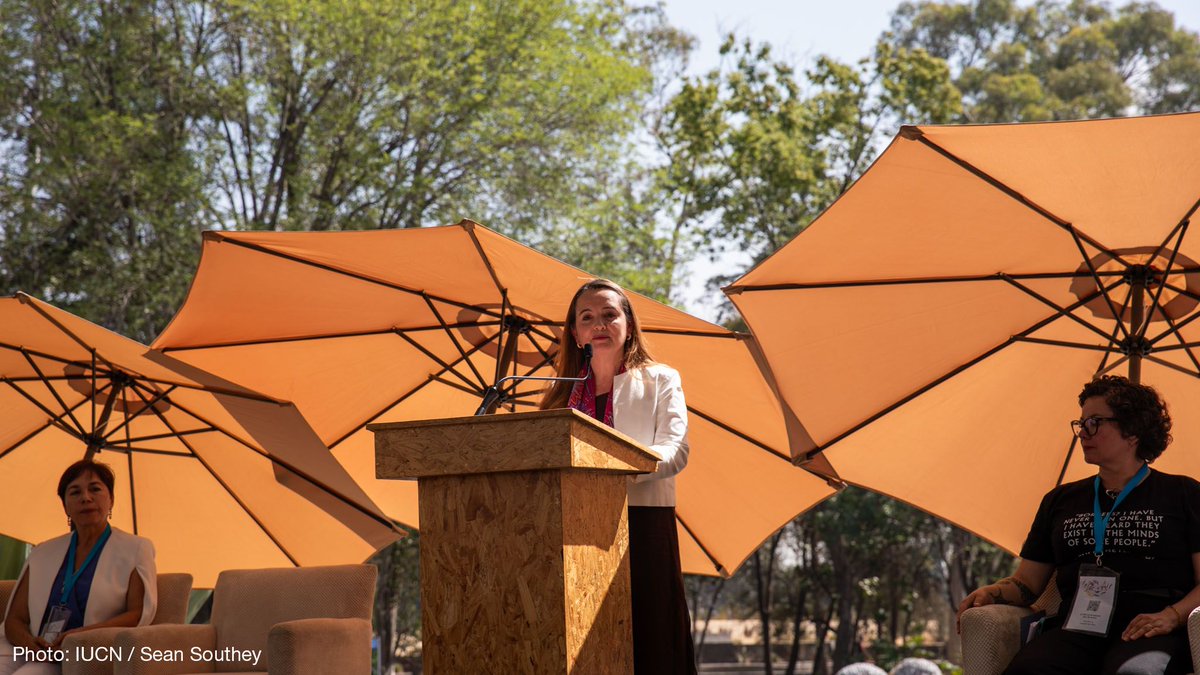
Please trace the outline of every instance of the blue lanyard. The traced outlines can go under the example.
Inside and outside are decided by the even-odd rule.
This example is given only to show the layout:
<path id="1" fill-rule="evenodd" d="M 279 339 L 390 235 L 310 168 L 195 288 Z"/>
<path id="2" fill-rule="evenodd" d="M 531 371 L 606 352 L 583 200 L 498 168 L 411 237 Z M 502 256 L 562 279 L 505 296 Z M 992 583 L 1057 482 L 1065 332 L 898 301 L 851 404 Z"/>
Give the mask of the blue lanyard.
<path id="1" fill-rule="evenodd" d="M 1145 479 L 1149 472 L 1149 464 L 1143 464 L 1136 474 L 1127 482 L 1116 498 L 1112 507 L 1105 516 L 1101 519 L 1099 496 L 1101 489 L 1101 480 L 1099 474 L 1094 479 L 1094 511 L 1093 530 L 1095 543 L 1094 550 L 1097 566 L 1101 566 L 1101 559 L 1103 552 L 1105 532 L 1113 513 L 1131 491 Z"/>
<path id="2" fill-rule="evenodd" d="M 111 526 L 107 526 L 105 530 L 93 546 L 84 562 L 76 569 L 72 571 L 76 555 L 78 538 L 77 532 L 72 532 L 67 557 L 67 563 L 64 577 L 63 592 L 59 604 L 66 605 L 69 597 L 83 572 L 97 555 L 110 536 L 112 531 Z"/>

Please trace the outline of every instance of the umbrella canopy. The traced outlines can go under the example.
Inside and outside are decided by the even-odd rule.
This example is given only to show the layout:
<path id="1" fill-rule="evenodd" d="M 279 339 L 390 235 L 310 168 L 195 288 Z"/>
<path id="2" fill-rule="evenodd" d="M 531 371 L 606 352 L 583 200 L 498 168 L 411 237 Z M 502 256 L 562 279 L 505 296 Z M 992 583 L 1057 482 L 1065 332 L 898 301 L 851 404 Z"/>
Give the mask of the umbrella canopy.
<path id="1" fill-rule="evenodd" d="M 505 374 L 550 375 L 568 299 L 591 276 L 467 220 L 454 226 L 403 230 L 323 233 L 206 232 L 199 270 L 185 304 L 155 345 L 176 357 L 215 372 L 236 373 L 240 382 L 295 402 L 338 459 L 392 518 L 418 527 L 415 483 L 376 480 L 373 435 L 362 428 L 366 423 L 462 416 L 475 412 L 484 389 Z M 825 481 L 792 466 L 787 422 L 772 390 L 757 368 L 752 343 L 742 336 L 636 294 L 632 301 L 656 357 L 681 371 L 690 413 L 691 461 L 677 482 L 680 541 L 685 572 L 712 574 L 730 573 L 772 532 L 834 491 Z M 533 381 L 505 390 L 505 409 L 533 409 L 543 384 Z"/>
<path id="2" fill-rule="evenodd" d="M 334 459 L 291 404 L 259 394 L 185 364 L 26 295 L 0 299 L 0 515 L 0 532 L 33 543 L 67 532 L 56 486 L 66 466 L 89 455 L 108 464 L 115 473 L 113 524 L 154 541 L 159 569 L 191 572 L 198 587 L 211 587 L 222 569 L 360 562 L 401 535 Z"/>
<path id="3" fill-rule="evenodd" d="M 1200 393 L 1200 312 L 1200 242 L 1188 232 L 1200 198 L 1200 113 L 1154 117 L 1014 125 L 905 127 L 861 179 L 792 242 L 726 289 L 758 339 L 787 408 L 797 416 L 808 437 L 802 457 L 823 453 L 846 481 L 883 492 L 961 525 L 1013 552 L 1021 546 L 1041 496 L 1057 484 L 1095 474 L 1077 450 L 1067 422 L 1080 414 L 1076 398 L 1083 384 L 1097 374 L 1128 374 L 1156 387 L 1174 407 L 1175 443 L 1154 465 L 1162 470 L 1200 476 L 1200 421 L 1185 404 Z"/>

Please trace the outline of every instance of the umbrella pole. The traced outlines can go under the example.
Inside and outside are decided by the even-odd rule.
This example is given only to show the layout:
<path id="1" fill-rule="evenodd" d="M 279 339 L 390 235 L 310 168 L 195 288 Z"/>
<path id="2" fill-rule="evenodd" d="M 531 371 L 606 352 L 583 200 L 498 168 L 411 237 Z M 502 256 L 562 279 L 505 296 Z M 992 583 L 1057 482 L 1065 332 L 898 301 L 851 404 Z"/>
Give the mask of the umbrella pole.
<path id="1" fill-rule="evenodd" d="M 102 449 L 105 444 L 104 433 L 117 399 L 126 385 L 126 381 L 121 378 L 113 377 L 113 386 L 109 394 L 103 410 L 90 435 L 85 453 L 85 459 L 91 460 L 96 452 Z"/>
<path id="2" fill-rule="evenodd" d="M 1128 333 L 1126 351 L 1129 357 L 1128 377 L 1130 381 L 1136 384 L 1140 383 L 1142 358 L 1148 351 L 1148 346 L 1141 327 L 1145 319 L 1143 305 L 1147 282 L 1152 278 L 1153 270 L 1147 265 L 1138 265 L 1130 268 L 1127 277 L 1132 288 L 1130 329 Z"/>
<path id="3" fill-rule="evenodd" d="M 474 415 L 492 415 L 501 397 L 499 389 L 500 380 L 504 378 L 506 372 L 514 363 L 516 359 L 519 339 L 522 334 L 528 333 L 530 326 L 528 322 L 521 317 L 509 314 L 502 322 L 502 329 L 497 365 L 497 382 L 485 390 L 483 402 Z"/>

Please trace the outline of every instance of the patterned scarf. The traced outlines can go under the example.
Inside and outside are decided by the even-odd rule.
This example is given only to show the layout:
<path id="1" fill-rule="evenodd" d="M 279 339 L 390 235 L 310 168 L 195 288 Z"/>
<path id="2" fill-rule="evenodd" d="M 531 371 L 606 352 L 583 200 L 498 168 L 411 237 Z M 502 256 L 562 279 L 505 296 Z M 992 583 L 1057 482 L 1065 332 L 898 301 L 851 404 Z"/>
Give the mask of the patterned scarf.
<path id="1" fill-rule="evenodd" d="M 581 382 L 576 382 L 572 388 L 568 401 L 568 406 L 594 419 L 600 419 L 608 426 L 613 427 L 613 397 L 611 391 L 607 397 L 602 419 L 596 416 L 596 383 L 594 373 L 588 373 L 587 379 Z M 583 377 L 588 371 L 582 368 L 576 377 Z M 626 367 L 622 366 L 618 374 L 624 372 Z"/>

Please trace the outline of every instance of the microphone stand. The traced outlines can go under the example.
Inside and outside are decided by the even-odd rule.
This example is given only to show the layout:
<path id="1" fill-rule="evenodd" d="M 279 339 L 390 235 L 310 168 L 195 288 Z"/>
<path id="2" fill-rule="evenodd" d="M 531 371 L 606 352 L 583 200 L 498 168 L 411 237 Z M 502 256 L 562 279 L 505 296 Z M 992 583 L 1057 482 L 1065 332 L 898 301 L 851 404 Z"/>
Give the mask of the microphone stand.
<path id="1" fill-rule="evenodd" d="M 494 384 L 485 389 L 483 399 L 473 416 L 481 416 L 489 414 L 489 410 L 501 397 L 501 387 L 508 382 L 533 381 L 558 382 L 584 382 L 591 374 L 590 362 L 592 357 L 592 345 L 588 344 L 583 347 L 583 360 L 586 370 L 584 376 L 580 377 L 519 376 L 515 375 L 502 377 Z"/>

